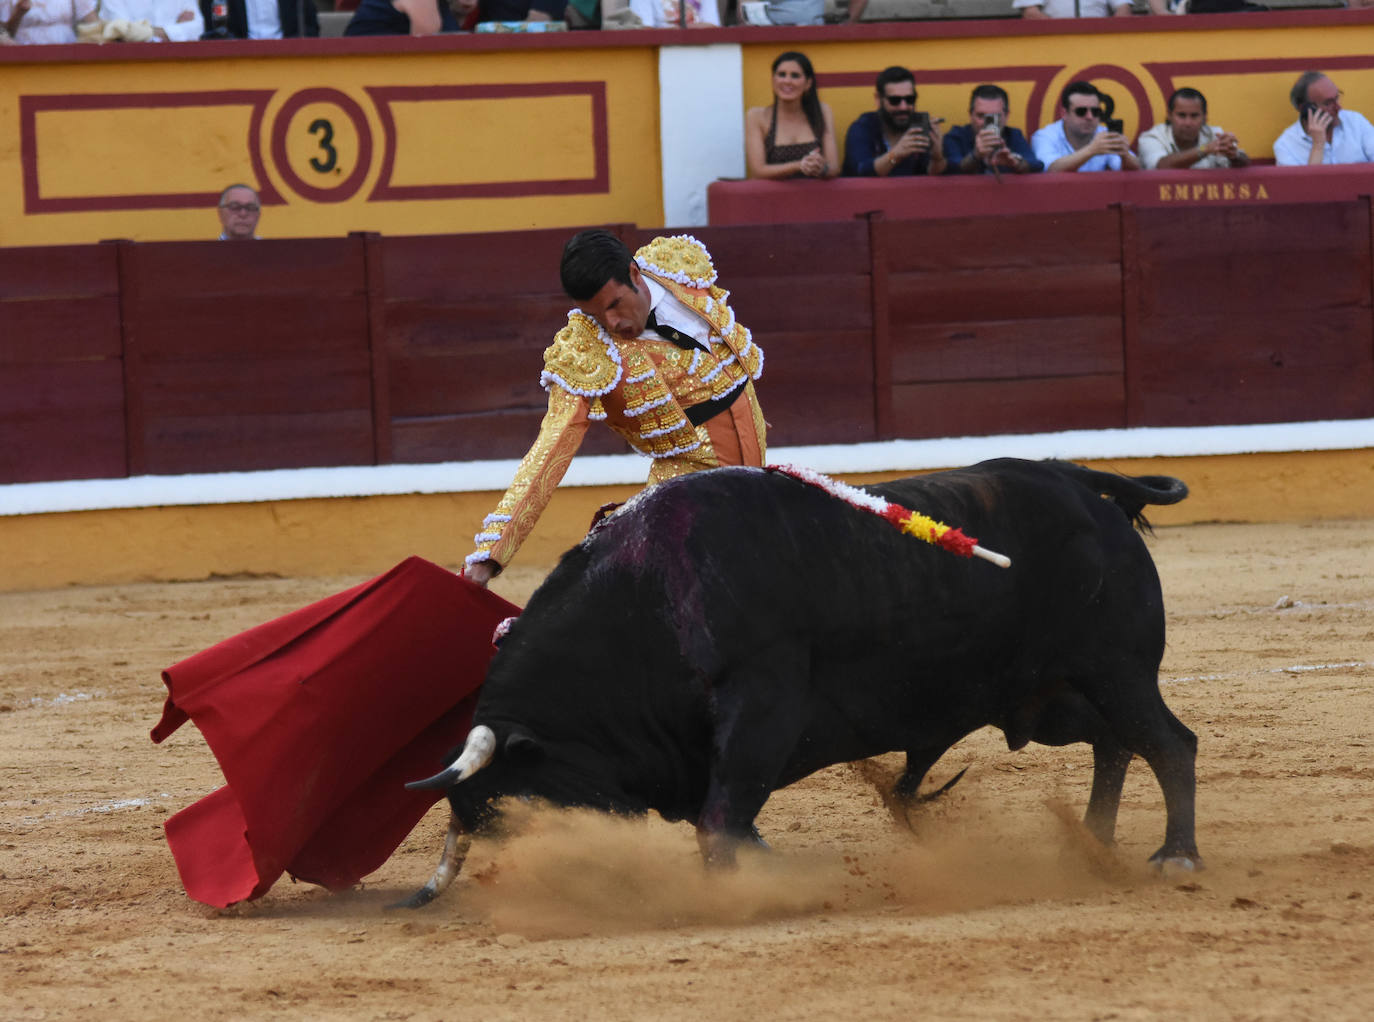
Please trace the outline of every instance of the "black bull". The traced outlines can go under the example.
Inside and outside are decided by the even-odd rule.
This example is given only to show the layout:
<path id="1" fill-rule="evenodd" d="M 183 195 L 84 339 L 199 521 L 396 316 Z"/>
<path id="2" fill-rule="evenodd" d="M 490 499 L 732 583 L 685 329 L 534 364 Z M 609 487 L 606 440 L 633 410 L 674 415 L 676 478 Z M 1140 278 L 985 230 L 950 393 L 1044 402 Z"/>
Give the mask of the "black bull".
<path id="1" fill-rule="evenodd" d="M 461 760 L 421 785 L 447 788 L 454 818 L 440 869 L 408 904 L 424 904 L 453 879 L 472 831 L 487 823 L 500 796 L 535 796 L 557 804 L 694 821 L 706 860 L 728 863 L 771 792 L 829 765 L 899 750 L 908 754 L 899 792 L 912 796 L 927 768 L 958 740 L 984 725 L 999 726 L 1013 750 L 1029 742 L 1093 744 L 1095 774 L 1085 823 L 1104 843 L 1112 840 L 1124 777 L 1133 753 L 1147 760 L 1162 789 L 1168 811 L 1164 842 L 1151 859 L 1200 866 L 1194 837 L 1195 737 L 1164 705 L 1156 679 L 1166 637 L 1160 582 L 1141 536 L 1143 505 L 1181 501 L 1188 489 L 1172 477 L 1125 477 L 1067 463 L 1004 460 L 869 487 L 870 492 L 957 527 L 1013 561 L 1009 570 L 937 549 L 815 487 L 789 477 L 756 469 L 727 469 L 686 476 L 646 490 L 566 554 L 516 621 L 492 662 Z"/>

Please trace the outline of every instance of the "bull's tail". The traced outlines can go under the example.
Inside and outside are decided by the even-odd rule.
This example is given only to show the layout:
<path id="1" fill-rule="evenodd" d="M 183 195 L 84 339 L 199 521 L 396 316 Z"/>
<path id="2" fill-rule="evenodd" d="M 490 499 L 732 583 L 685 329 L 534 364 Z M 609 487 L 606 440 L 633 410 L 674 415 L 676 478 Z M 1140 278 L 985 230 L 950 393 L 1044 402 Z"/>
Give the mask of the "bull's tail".
<path id="1" fill-rule="evenodd" d="M 1117 505 L 1138 530 L 1148 533 L 1152 529 L 1143 512 L 1147 505 L 1173 505 L 1185 499 L 1189 492 L 1187 485 L 1181 480 L 1174 477 L 1159 475 L 1130 476 L 1118 473 L 1103 472 L 1067 462 L 1058 462 L 1063 473 Z"/>
<path id="2" fill-rule="evenodd" d="M 434 900 L 448 888 L 460 871 L 470 848 L 471 836 L 463 830 L 455 813 L 451 818 L 441 858 L 432 877 L 422 887 L 409 897 L 388 905 L 388 909 L 419 908 Z"/>

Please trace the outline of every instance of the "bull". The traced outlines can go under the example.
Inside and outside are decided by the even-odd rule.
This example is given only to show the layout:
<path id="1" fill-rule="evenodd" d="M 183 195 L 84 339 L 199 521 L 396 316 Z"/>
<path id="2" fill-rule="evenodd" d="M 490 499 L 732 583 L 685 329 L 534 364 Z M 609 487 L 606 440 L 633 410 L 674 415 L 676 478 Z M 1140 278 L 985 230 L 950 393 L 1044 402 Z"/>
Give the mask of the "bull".
<path id="1" fill-rule="evenodd" d="M 1160 581 L 1139 531 L 1147 529 L 1143 508 L 1181 501 L 1188 488 L 1173 477 L 1113 475 L 1069 463 L 1004 459 L 870 487 L 869 492 L 961 528 L 1012 559 L 1010 570 L 961 558 L 900 533 L 885 520 L 790 476 L 749 468 L 729 468 L 681 477 L 643 491 L 565 555 L 513 624 L 492 661 L 465 745 L 445 770 L 413 786 L 446 789 L 453 815 L 439 868 L 404 905 L 424 905 L 452 882 L 473 834 L 493 822 L 503 796 L 533 797 L 559 805 L 693 821 L 706 863 L 729 865 L 739 844 L 757 837 L 753 821 L 772 792 L 829 765 L 901 750 L 908 757 L 898 794 L 913 795 L 927 769 L 954 743 L 984 725 L 1000 727 L 1013 750 L 1032 741 L 1093 744 L 1095 775 L 1084 822 L 1101 841 L 1111 843 L 1127 766 L 1135 754 L 1149 763 L 1167 804 L 1164 841 L 1150 861 L 1200 868 L 1194 830 L 1196 736 L 1167 709 L 1157 684 L 1166 626 Z"/>

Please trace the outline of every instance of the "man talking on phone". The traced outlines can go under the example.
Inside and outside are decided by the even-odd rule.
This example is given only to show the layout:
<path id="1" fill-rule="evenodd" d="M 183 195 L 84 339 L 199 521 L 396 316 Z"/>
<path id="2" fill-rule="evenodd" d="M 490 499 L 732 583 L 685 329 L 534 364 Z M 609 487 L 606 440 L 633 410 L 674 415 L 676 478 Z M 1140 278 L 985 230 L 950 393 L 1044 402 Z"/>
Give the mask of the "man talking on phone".
<path id="1" fill-rule="evenodd" d="M 1298 120 L 1284 131 L 1273 145 L 1276 164 L 1280 166 L 1323 165 L 1374 162 L 1374 126 L 1361 114 L 1341 108 L 1342 93 L 1327 75 L 1316 71 L 1308 71 L 1299 76 L 1290 92 L 1290 101 L 1299 114 Z"/>
<path id="2" fill-rule="evenodd" d="M 1119 122 L 1104 122 L 1106 113 L 1099 90 L 1089 82 L 1075 81 L 1066 86 L 1061 94 L 1060 119 L 1034 133 L 1031 142 L 1035 156 L 1044 163 L 1047 172 L 1092 172 L 1108 170 L 1141 170 L 1140 161 L 1130 149 Z"/>
<path id="3" fill-rule="evenodd" d="M 846 134 L 842 175 L 855 177 L 937 175 L 945 174 L 948 167 L 942 148 L 938 120 L 916 110 L 917 93 L 913 73 L 904 67 L 892 66 L 879 73 L 875 83 L 876 110 L 863 114 L 852 123 Z"/>

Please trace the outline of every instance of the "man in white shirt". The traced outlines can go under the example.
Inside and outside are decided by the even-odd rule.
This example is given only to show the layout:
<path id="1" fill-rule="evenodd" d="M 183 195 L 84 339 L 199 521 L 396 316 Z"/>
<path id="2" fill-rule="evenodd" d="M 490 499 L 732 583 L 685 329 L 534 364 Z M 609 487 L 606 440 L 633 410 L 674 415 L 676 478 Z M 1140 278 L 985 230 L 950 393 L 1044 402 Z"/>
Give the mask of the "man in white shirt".
<path id="1" fill-rule="evenodd" d="M 1274 143 L 1275 162 L 1280 166 L 1324 165 L 1374 162 L 1374 125 L 1360 113 L 1343 110 L 1340 104 L 1341 92 L 1327 76 L 1320 72 L 1308 71 L 1299 76 L 1290 92 L 1290 101 L 1299 114 L 1298 120 L 1287 128 Z"/>
<path id="2" fill-rule="evenodd" d="M 1022 17 L 1029 19 L 1062 18 L 1128 17 L 1133 14 L 1132 0 L 1013 0 L 1013 10 L 1019 10 Z M 1150 0 L 1151 13 L 1168 14 L 1167 0 Z"/>
<path id="3" fill-rule="evenodd" d="M 1145 169 L 1218 169 L 1247 166 L 1249 158 L 1240 148 L 1236 136 L 1207 123 L 1207 106 L 1205 97 L 1196 88 L 1184 87 L 1176 90 L 1169 98 L 1167 120 L 1144 133 L 1138 139 L 1139 157 Z"/>
<path id="4" fill-rule="evenodd" d="M 190 42 L 200 39 L 205 30 L 203 18 L 195 0 L 102 0 L 101 15 L 106 21 L 125 20 L 132 22 L 146 20 L 152 27 L 152 41 Z"/>
<path id="5" fill-rule="evenodd" d="M 1112 170 L 1140 170 L 1140 163 L 1123 135 L 1117 131 L 1109 131 L 1101 122 L 1105 113 L 1100 92 L 1088 81 L 1076 81 L 1067 85 L 1061 94 L 1060 119 L 1033 133 L 1031 144 L 1035 157 L 1043 163 L 1046 172 L 1088 172 Z"/>

